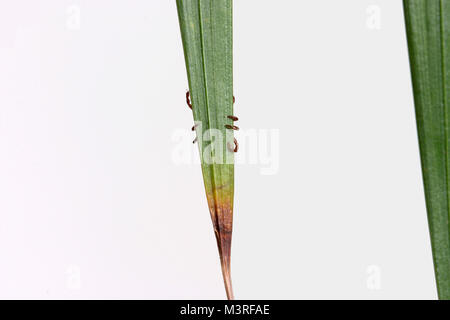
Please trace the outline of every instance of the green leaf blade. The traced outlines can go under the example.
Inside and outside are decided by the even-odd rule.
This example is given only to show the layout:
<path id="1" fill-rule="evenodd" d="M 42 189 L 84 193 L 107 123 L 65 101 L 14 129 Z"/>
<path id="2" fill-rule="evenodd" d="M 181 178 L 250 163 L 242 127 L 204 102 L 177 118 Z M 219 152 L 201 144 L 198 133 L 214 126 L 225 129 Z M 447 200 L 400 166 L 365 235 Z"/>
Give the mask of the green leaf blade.
<path id="1" fill-rule="evenodd" d="M 438 294 L 440 299 L 450 299 L 450 234 L 449 230 L 450 186 L 450 143 L 449 139 L 450 135 L 449 118 L 450 113 L 449 94 L 450 53 L 448 48 L 450 44 L 449 33 L 450 5 L 448 0 L 404 0 L 405 19 L 407 32 L 413 87 L 424 184 L 428 216 Z"/>
<path id="2" fill-rule="evenodd" d="M 229 146 L 234 143 L 233 131 L 225 127 L 229 125 L 233 125 L 233 121 L 227 117 L 233 115 L 233 70 L 232 47 L 232 0 L 177 0 L 177 5 L 189 84 L 194 120 L 197 125 L 196 131 L 201 159 L 203 179 L 210 212 L 218 245 L 225 285 L 228 297 L 233 299 L 230 270 L 231 240 L 233 217 L 234 177 L 234 155 Z"/>

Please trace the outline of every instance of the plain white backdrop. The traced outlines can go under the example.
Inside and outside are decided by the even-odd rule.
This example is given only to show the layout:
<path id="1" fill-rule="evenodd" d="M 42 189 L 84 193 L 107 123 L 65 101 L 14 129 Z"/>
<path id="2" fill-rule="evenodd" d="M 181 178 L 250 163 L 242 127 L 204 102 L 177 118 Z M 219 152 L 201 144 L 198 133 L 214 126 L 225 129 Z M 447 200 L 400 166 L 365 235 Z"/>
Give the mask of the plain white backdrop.
<path id="1" fill-rule="evenodd" d="M 192 127 L 192 116 L 184 101 L 187 84 L 175 0 L 130 0 L 17 1 L 0 0 L 0 298 L 30 298 L 221 299 L 225 298 L 217 250 L 198 164 L 176 162 L 173 151 L 182 146 L 195 153 L 192 133 L 180 143 L 173 134 Z M 296 1 L 234 0 L 234 63 L 236 110 L 242 130 L 274 130 L 279 136 L 270 150 L 279 167 L 271 174 L 262 174 L 263 161 L 236 165 L 235 221 L 231 270 L 237 299 L 436 299 L 435 286 L 422 183 L 401 0 Z M 253 145 L 242 138 L 240 152 L 246 153 Z"/>

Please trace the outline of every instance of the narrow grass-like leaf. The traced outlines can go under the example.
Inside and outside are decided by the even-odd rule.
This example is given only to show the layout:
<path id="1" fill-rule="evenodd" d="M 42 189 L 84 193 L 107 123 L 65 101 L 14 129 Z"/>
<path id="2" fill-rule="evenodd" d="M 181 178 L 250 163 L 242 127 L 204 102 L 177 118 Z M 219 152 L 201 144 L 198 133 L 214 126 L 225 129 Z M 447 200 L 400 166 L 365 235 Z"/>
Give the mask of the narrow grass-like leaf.
<path id="1" fill-rule="evenodd" d="M 183 44 L 194 119 L 196 124 L 197 139 L 199 146 L 203 176 L 207 199 L 217 241 L 226 291 L 229 299 L 233 299 L 230 270 L 230 259 L 233 213 L 234 181 L 234 154 L 231 147 L 234 143 L 233 132 L 230 128 L 233 124 L 233 120 L 228 116 L 233 116 L 232 22 L 232 0 L 177 0 L 178 13 Z"/>
<path id="2" fill-rule="evenodd" d="M 404 0 L 404 7 L 408 42 L 418 131 L 424 184 L 435 271 L 439 299 L 450 299 L 450 232 L 449 228 L 450 200 L 450 126 L 449 122 L 450 108 L 450 0 Z"/>

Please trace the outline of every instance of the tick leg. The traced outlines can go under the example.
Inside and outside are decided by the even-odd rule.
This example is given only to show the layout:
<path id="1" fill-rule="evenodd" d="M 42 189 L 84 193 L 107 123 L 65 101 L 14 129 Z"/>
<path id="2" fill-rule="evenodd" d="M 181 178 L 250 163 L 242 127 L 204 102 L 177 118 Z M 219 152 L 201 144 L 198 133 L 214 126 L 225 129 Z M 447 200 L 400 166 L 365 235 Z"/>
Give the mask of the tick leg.
<path id="1" fill-rule="evenodd" d="M 228 150 L 232 152 L 236 152 L 234 153 L 238 152 L 239 148 L 239 145 L 236 138 L 234 138 L 234 146 L 235 144 L 234 148 L 228 144 Z"/>
<path id="2" fill-rule="evenodd" d="M 192 105 L 190 99 L 190 93 L 188 90 L 186 93 L 186 102 L 189 108 L 192 110 Z"/>

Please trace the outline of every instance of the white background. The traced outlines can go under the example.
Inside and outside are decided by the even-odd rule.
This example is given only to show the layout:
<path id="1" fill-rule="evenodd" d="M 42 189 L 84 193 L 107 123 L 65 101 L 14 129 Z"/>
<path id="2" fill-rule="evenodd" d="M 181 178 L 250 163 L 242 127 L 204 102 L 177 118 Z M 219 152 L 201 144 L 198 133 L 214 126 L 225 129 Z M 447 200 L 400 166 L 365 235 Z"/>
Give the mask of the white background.
<path id="1" fill-rule="evenodd" d="M 174 162 L 174 133 L 192 127 L 192 115 L 183 101 L 187 85 L 175 0 L 15 1 L 0 0 L 0 298 L 54 298 L 221 299 L 225 297 L 214 236 L 207 207 L 199 165 Z M 262 163 L 237 165 L 232 268 L 236 298 L 243 299 L 380 299 L 436 299 L 436 295 L 421 176 L 401 0 L 294 1 L 234 0 L 234 41 L 236 113 L 242 129 L 279 129 L 279 142 L 273 153 L 279 160 L 279 169 L 272 175 L 261 175 Z M 243 139 L 240 153 L 250 148 Z M 196 146 L 185 140 L 185 146 L 195 151 Z"/>

